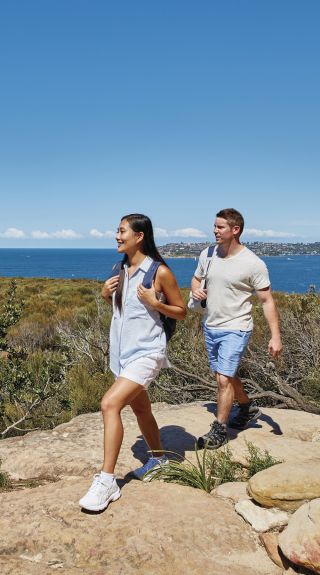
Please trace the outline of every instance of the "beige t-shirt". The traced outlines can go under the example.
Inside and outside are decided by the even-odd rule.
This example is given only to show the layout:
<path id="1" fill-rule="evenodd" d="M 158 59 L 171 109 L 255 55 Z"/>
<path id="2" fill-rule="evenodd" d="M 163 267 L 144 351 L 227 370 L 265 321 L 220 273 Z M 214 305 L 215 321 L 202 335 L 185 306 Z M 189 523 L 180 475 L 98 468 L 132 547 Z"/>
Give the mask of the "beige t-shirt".
<path id="1" fill-rule="evenodd" d="M 270 286 L 269 274 L 265 263 L 248 248 L 244 247 L 241 251 L 231 257 L 221 258 L 214 252 L 207 276 L 207 303 L 204 321 L 207 327 L 217 329 L 250 331 L 253 326 L 251 311 L 252 307 L 252 296 L 254 291 L 266 288 Z M 196 270 L 194 275 L 199 279 L 204 275 L 208 248 L 201 252 Z"/>

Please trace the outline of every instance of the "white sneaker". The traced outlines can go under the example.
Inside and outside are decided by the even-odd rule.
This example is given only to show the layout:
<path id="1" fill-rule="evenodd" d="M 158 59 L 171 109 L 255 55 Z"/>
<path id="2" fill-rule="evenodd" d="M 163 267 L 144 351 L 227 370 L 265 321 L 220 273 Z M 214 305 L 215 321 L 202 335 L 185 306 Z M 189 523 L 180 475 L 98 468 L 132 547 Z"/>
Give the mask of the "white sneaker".
<path id="1" fill-rule="evenodd" d="M 103 510 L 107 507 L 110 502 L 115 501 L 120 498 L 121 492 L 115 480 L 112 481 L 112 483 L 104 483 L 102 480 L 100 473 L 95 475 L 91 486 L 85 496 L 79 500 L 79 505 L 83 508 L 87 510 L 94 511 L 99 511 Z"/>

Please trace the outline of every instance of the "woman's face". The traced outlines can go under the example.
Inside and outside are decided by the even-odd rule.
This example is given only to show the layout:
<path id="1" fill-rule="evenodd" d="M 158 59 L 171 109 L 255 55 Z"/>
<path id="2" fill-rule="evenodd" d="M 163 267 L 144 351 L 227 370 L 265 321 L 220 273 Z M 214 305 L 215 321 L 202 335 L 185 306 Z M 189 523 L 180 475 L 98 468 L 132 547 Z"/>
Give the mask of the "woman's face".
<path id="1" fill-rule="evenodd" d="M 143 232 L 134 232 L 130 226 L 129 222 L 126 220 L 121 220 L 115 237 L 118 245 L 118 253 L 126 253 L 134 251 L 138 248 L 141 243 L 143 239 Z"/>

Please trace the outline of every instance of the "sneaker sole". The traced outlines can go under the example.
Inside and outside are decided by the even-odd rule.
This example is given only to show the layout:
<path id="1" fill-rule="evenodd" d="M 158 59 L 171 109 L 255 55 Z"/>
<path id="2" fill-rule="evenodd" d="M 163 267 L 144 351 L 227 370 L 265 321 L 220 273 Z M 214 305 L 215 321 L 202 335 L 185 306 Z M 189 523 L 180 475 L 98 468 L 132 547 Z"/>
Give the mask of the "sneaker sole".
<path id="1" fill-rule="evenodd" d="M 121 491 L 119 490 L 111 495 L 107 500 L 106 502 L 97 506 L 91 506 L 83 505 L 80 499 L 79 504 L 83 509 L 85 509 L 89 511 L 101 511 L 107 508 L 109 504 L 109 503 L 113 502 L 117 500 L 121 497 Z"/>
<path id="2" fill-rule="evenodd" d="M 219 445 L 212 445 L 209 440 L 205 440 L 201 437 L 199 437 L 197 441 L 197 446 L 200 450 L 201 449 L 207 448 L 205 449 L 211 450 L 218 449 L 224 445 L 228 442 L 227 437 L 224 442 Z"/>
<path id="3" fill-rule="evenodd" d="M 141 476 L 133 470 L 131 473 L 136 479 L 140 481 L 144 481 L 147 482 L 151 480 L 151 473 L 147 476 L 145 475 Z M 159 470 L 154 470 L 157 471 Z"/>
<path id="4" fill-rule="evenodd" d="M 132 473 L 136 479 L 137 479 L 144 482 L 150 482 L 153 476 L 158 472 L 161 467 L 168 465 L 169 465 L 169 461 L 167 461 L 164 463 L 156 469 L 150 470 L 150 472 L 146 472 L 146 474 L 142 476 L 138 475 L 133 469 Z M 152 472 L 153 470 L 153 474 Z"/>
<path id="5" fill-rule="evenodd" d="M 262 413 L 259 409 L 256 414 L 255 414 L 247 421 L 245 425 L 241 426 L 232 424 L 232 421 L 229 422 L 231 423 L 228 423 L 228 427 L 235 429 L 242 430 L 243 430 L 252 422 L 257 420 L 262 414 Z"/>

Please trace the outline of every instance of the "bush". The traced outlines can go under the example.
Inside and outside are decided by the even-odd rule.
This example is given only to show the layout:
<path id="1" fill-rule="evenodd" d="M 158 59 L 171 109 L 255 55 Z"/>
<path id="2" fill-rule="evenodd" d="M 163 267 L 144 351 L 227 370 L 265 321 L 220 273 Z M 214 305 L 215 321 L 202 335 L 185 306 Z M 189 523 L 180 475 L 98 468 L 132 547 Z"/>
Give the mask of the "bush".
<path id="1" fill-rule="evenodd" d="M 2 385 L 0 400 L 0 432 L 10 426 L 10 434 L 23 433 L 33 428 L 51 427 L 77 414 L 99 410 L 101 396 L 114 380 L 109 370 L 109 329 L 111 318 L 111 309 L 100 297 L 101 283 L 91 280 L 60 280 L 23 278 L 15 281 L 3 277 L 0 287 L 1 304 L 0 309 L 0 378 Z M 280 312 L 284 352 L 278 360 L 272 361 L 267 352 L 269 336 L 261 306 L 254 303 L 253 309 L 255 329 L 240 370 L 247 392 L 262 405 L 286 407 L 320 413 L 320 296 L 315 291 L 303 295 L 278 293 L 274 294 Z M 168 353 L 173 369 L 163 370 L 150 388 L 150 401 L 163 401 L 174 404 L 185 403 L 197 400 L 215 400 L 217 396 L 216 382 L 209 368 L 205 349 L 200 316 L 189 312 L 185 321 L 177 323 L 177 330 L 168 347 Z M 186 301 L 190 290 L 182 289 Z M 13 429 L 14 422 L 22 419 L 27 417 Z M 31 407 L 38 398 L 40 403 Z"/>
<path id="2" fill-rule="evenodd" d="M 195 450 L 197 462 L 196 465 L 187 459 L 181 462 L 173 459 L 169 460 L 169 464 L 161 467 L 152 477 L 152 479 L 161 479 L 167 482 L 172 482 L 204 490 L 209 493 L 216 487 L 221 484 L 231 481 L 241 481 L 243 477 L 243 469 L 241 465 L 233 461 L 230 448 L 227 445 L 218 451 L 209 451 L 205 448 L 200 454 L 196 445 Z"/>
<path id="3" fill-rule="evenodd" d="M 10 487 L 10 480 L 8 474 L 0 470 L 0 489 L 4 489 Z M 1 465 L 1 459 L 0 461 L 0 467 Z"/>
<path id="4" fill-rule="evenodd" d="M 69 388 L 70 406 L 71 417 L 84 413 L 89 413 L 99 411 L 100 407 L 101 398 L 112 383 L 114 379 L 111 373 L 90 373 L 90 372 L 85 364 L 79 364 L 72 367 L 67 376 L 67 383 Z"/>
<path id="5" fill-rule="evenodd" d="M 169 464 L 161 467 L 157 472 L 149 471 L 152 475 L 151 480 L 158 479 L 168 482 L 172 482 L 204 490 L 209 493 L 216 487 L 223 483 L 239 481 L 245 481 L 251 477 L 256 473 L 281 462 L 272 457 L 267 450 L 262 452 L 258 447 L 249 442 L 247 444 L 248 450 L 247 463 L 246 467 L 234 461 L 232 457 L 232 453 L 229 446 L 227 445 L 216 451 L 208 451 L 206 448 L 200 453 L 195 445 L 196 461 L 196 465 L 186 458 L 184 461 L 178 461 L 174 459 L 169 459 Z"/>
<path id="6" fill-rule="evenodd" d="M 282 460 L 278 460 L 270 455 L 270 453 L 266 450 L 263 451 L 261 450 L 251 442 L 247 442 L 247 446 L 249 454 L 247 457 L 248 465 L 247 469 L 248 471 L 248 479 L 257 473 L 270 467 L 277 464 L 282 463 Z"/>

